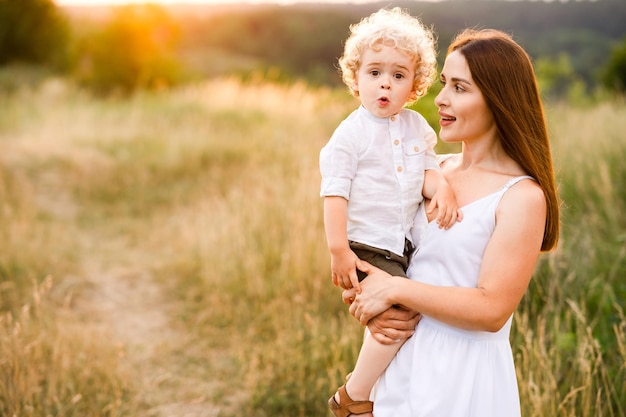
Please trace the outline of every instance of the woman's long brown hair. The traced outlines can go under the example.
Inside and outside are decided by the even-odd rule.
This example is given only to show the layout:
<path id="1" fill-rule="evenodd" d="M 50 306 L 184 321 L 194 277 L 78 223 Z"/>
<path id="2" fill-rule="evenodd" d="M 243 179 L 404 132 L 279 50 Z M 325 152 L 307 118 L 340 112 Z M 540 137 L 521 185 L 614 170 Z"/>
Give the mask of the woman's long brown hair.
<path id="1" fill-rule="evenodd" d="M 474 80 L 481 91 L 495 119 L 500 140 L 506 153 L 518 163 L 530 176 L 534 177 L 543 190 L 547 204 L 547 217 L 541 251 L 549 251 L 556 246 L 559 236 L 559 202 L 545 117 L 532 64 L 528 54 L 506 33 L 492 29 L 479 30 L 467 29 L 458 35 L 449 47 L 448 52 L 458 51 L 465 57 Z"/>

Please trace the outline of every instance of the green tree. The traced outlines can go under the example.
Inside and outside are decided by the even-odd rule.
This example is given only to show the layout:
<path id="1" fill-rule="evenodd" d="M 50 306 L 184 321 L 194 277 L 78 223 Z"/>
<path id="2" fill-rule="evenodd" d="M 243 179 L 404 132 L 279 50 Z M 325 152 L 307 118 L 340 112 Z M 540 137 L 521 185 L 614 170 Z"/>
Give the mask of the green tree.
<path id="1" fill-rule="evenodd" d="M 41 64 L 58 67 L 66 64 L 69 39 L 69 26 L 64 16 L 55 5 L 52 0 L 0 0 L 0 66 L 16 63 Z"/>
<path id="2" fill-rule="evenodd" d="M 578 98 L 584 94 L 585 90 L 585 85 L 581 77 L 575 72 L 571 62 L 571 58 L 569 54 L 565 53 L 560 53 L 556 59 L 546 57 L 540 58 L 535 61 L 535 69 L 540 87 L 543 94 L 548 97 L 555 98 L 566 98 L 571 99 Z"/>
<path id="3" fill-rule="evenodd" d="M 81 83 L 100 93 L 120 92 L 128 93 L 141 88 L 156 88 L 171 85 L 178 81 L 179 73 L 179 64 L 174 54 L 179 36 L 179 28 L 161 6 L 146 4 L 144 5 L 133 5 L 117 8 L 113 17 L 102 30 L 89 34 L 79 41 L 76 75 Z"/>
<path id="4" fill-rule="evenodd" d="M 613 49 L 612 53 L 602 73 L 602 82 L 608 89 L 622 93 L 626 92 L 626 36 L 621 43 Z"/>

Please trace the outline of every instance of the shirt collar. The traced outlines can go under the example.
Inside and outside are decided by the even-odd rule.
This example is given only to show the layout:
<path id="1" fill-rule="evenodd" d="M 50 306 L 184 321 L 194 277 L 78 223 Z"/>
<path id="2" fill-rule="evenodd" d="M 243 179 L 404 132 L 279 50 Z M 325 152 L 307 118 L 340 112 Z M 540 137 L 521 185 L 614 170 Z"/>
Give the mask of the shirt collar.
<path id="1" fill-rule="evenodd" d="M 388 122 L 391 118 L 392 117 L 400 117 L 404 109 L 401 109 L 400 112 L 392 116 L 382 118 L 377 116 L 376 116 L 370 112 L 362 105 L 360 105 L 358 109 L 359 114 L 364 117 L 366 117 L 371 120 L 378 123 L 388 123 Z"/>

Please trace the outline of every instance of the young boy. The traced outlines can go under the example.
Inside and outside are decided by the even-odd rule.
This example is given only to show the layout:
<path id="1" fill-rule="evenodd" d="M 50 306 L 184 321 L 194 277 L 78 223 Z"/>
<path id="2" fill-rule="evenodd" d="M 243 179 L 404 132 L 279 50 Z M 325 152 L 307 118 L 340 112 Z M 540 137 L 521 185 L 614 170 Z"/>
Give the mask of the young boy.
<path id="1" fill-rule="evenodd" d="M 324 199 L 324 222 L 331 263 L 333 283 L 345 289 L 354 287 L 358 290 L 365 275 L 355 267 L 357 260 L 362 259 L 394 275 L 405 276 L 410 254 L 417 243 L 411 241 L 411 232 L 418 207 L 425 197 L 431 199 L 428 211 L 438 210 L 437 221 L 440 227 L 449 228 L 461 217 L 453 192 L 441 174 L 435 155 L 436 134 L 421 115 L 403 107 L 424 95 L 436 76 L 436 64 L 433 34 L 422 25 L 420 21 L 398 8 L 380 10 L 350 28 L 352 33 L 345 43 L 344 55 L 339 60 L 343 80 L 353 95 L 360 99 L 361 105 L 340 124 L 320 154 L 320 167 L 322 178 L 321 195 Z M 393 358 L 402 344 L 382 345 L 366 334 L 354 371 L 350 378 L 329 401 L 330 410 L 338 417 L 356 414 L 371 415 L 373 404 L 368 400 L 373 385 Z"/>

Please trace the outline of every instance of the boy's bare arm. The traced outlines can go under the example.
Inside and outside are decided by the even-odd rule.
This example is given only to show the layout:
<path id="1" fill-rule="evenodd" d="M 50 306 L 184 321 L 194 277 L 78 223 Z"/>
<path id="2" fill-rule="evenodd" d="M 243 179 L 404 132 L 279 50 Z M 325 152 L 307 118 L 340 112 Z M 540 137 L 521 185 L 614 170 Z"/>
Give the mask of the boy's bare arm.
<path id="1" fill-rule="evenodd" d="M 437 170 L 426 170 L 425 175 L 424 184 L 422 192 L 425 197 L 431 200 L 428 207 L 427 213 L 430 214 L 437 208 L 437 223 L 440 227 L 448 229 L 457 221 L 461 221 L 463 217 L 462 211 L 459 208 L 453 190 L 441 172 Z"/>
<path id="2" fill-rule="evenodd" d="M 350 248 L 347 236 L 347 209 L 348 201 L 342 197 L 330 196 L 324 198 L 324 223 L 328 247 L 331 257 L 331 266 L 333 283 L 345 289 L 354 287 L 360 292 L 360 288 L 356 271 L 356 262 L 358 258 Z"/>

